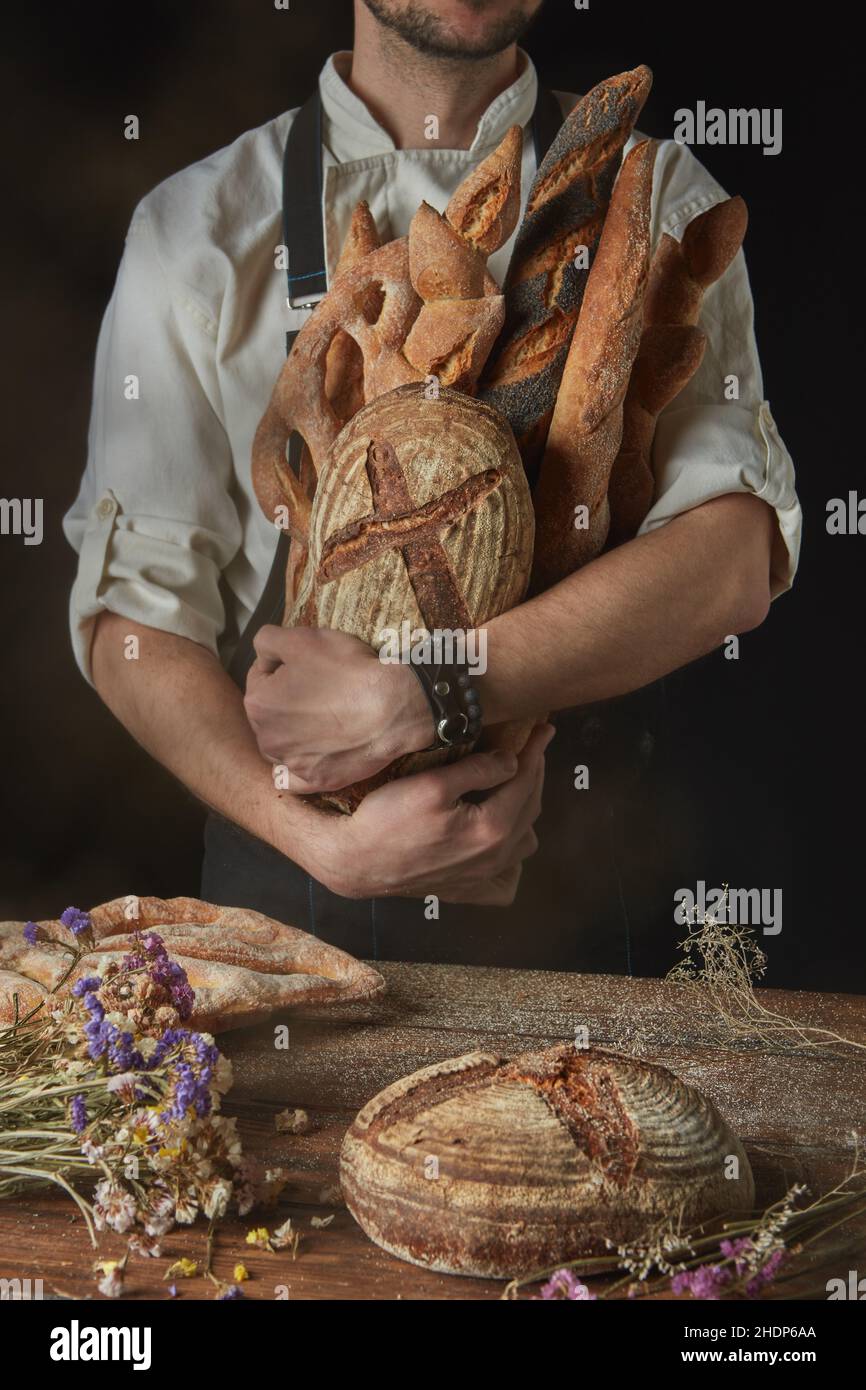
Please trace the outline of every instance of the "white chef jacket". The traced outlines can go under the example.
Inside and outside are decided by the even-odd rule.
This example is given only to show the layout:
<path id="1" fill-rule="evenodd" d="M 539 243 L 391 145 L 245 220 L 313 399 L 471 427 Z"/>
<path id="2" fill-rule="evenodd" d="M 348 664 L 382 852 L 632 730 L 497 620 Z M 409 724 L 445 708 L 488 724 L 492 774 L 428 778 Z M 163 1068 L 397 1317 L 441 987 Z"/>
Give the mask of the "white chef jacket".
<path id="1" fill-rule="evenodd" d="M 64 520 L 65 534 L 80 556 L 71 602 L 71 625 L 76 658 L 87 679 L 94 619 L 103 609 L 204 645 L 227 661 L 264 588 L 275 549 L 274 523 L 260 509 L 251 485 L 252 439 L 283 362 L 286 330 L 299 328 L 310 312 L 287 307 L 285 272 L 275 267 L 281 238 L 282 158 L 293 111 L 244 134 L 227 147 L 168 178 L 142 199 L 133 214 L 115 287 L 99 335 L 86 469 L 77 498 Z M 792 464 L 763 396 L 748 277 L 742 253 L 705 297 L 700 321 L 709 341 L 699 372 L 658 420 L 654 446 L 656 499 L 640 531 L 648 533 L 688 509 L 725 493 L 754 492 L 776 510 L 779 526 L 771 582 L 774 595 L 789 587 L 796 569 L 801 525 Z M 320 76 L 324 153 L 323 212 L 328 269 L 333 272 L 355 203 L 367 199 L 383 240 L 404 235 L 422 199 L 442 211 L 464 175 L 493 150 L 513 123 L 525 128 L 521 195 L 525 201 L 536 169 L 530 123 L 538 90 L 535 69 L 526 54 L 520 77 L 486 109 L 469 150 L 399 149 L 345 82 L 350 54 L 330 57 Z M 679 238 L 692 218 L 728 196 L 686 147 L 662 141 L 655 166 L 652 208 L 653 241 L 665 231 Z M 511 251 L 511 241 L 489 259 L 490 270 L 501 284 Z M 724 400 L 724 379 L 734 372 L 739 379 L 739 401 Z M 576 98 L 561 96 L 566 111 Z"/>

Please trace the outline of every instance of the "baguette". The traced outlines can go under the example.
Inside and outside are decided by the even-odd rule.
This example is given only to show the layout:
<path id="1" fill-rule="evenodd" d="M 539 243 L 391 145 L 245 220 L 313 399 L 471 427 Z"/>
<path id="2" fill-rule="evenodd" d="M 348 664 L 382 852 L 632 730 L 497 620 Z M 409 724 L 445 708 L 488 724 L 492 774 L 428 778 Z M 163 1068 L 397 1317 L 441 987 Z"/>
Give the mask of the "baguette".
<path id="1" fill-rule="evenodd" d="M 733 197 L 707 210 L 688 225 L 681 242 L 664 233 L 652 262 L 645 303 L 644 332 L 625 402 L 622 446 L 611 473 L 609 492 L 611 519 L 609 539 L 614 545 L 635 536 L 652 503 L 654 484 L 651 462 L 652 446 L 658 415 L 681 391 L 700 366 L 706 345 L 705 336 L 697 326 L 705 290 L 722 276 L 742 246 L 749 216 L 743 198 Z"/>
<path id="2" fill-rule="evenodd" d="M 574 106 L 538 170 L 517 239 L 505 285 L 506 321 L 483 374 L 479 396 L 509 419 L 528 470 L 533 472 L 542 452 L 573 330 L 590 270 L 574 265 L 576 248 L 585 246 L 590 265 L 598 244 L 622 151 L 650 89 L 653 75 L 643 66 L 600 83 Z"/>
<path id="3" fill-rule="evenodd" d="M 533 588 L 537 591 L 550 587 L 599 553 L 606 540 L 609 521 L 607 490 L 610 472 L 619 451 L 622 433 L 622 404 L 641 337 L 643 302 L 649 273 L 652 182 L 657 143 L 645 140 L 633 148 L 623 163 L 614 191 L 561 381 L 535 495 L 536 525 Z M 576 507 L 586 507 L 586 516 L 576 519 Z"/>

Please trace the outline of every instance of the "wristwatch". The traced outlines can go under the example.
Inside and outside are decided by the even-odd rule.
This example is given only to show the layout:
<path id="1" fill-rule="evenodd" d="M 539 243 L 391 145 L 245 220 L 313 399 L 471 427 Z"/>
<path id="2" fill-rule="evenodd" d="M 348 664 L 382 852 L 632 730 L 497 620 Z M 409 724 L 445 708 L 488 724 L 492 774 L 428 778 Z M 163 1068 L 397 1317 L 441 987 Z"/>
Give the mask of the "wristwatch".
<path id="1" fill-rule="evenodd" d="M 469 671 L 464 662 L 420 663 L 409 662 L 418 679 L 432 710 L 435 728 L 434 742 L 429 747 L 448 746 L 474 742 L 481 732 L 482 714 L 479 696 L 476 688 L 472 685 Z"/>

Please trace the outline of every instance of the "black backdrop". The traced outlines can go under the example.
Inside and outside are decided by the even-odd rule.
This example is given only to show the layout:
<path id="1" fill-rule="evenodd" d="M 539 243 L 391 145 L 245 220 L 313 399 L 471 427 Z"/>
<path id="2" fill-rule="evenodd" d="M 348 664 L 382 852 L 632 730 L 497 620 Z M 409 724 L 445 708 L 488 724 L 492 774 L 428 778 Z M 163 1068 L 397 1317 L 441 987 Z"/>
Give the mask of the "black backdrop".
<path id="1" fill-rule="evenodd" d="M 803 562 L 794 591 L 775 603 L 766 625 L 743 640 L 738 663 L 714 655 L 667 680 L 670 738 L 661 763 L 669 809 L 665 868 L 632 887 L 641 924 L 637 973 L 662 973 L 675 956 L 672 890 L 697 882 L 784 889 L 784 932 L 770 942 L 769 983 L 855 990 L 866 988 L 860 904 L 862 747 L 859 616 L 864 538 L 826 536 L 825 501 L 861 484 L 863 461 L 858 429 L 862 330 L 853 301 L 862 268 L 862 173 L 857 152 L 859 73 L 842 3 L 800 12 L 777 0 L 706 7 L 594 0 L 586 13 L 552 0 L 526 44 L 548 85 L 578 92 L 613 72 L 647 61 L 656 83 L 640 127 L 651 135 L 669 135 L 677 106 L 711 105 L 783 108 L 784 147 L 776 158 L 751 147 L 697 151 L 728 191 L 743 193 L 752 211 L 747 245 L 768 400 L 797 466 L 807 526 Z M 45 498 L 45 541 L 38 547 L 0 536 L 4 606 L 2 916 L 38 918 L 128 892 L 196 892 L 201 818 L 200 809 L 133 745 L 80 678 L 70 656 L 65 612 L 75 561 L 59 529 L 83 468 L 93 349 L 133 206 L 156 182 L 304 98 L 328 52 L 352 44 L 349 0 L 293 0 L 287 14 L 267 0 L 150 0 L 141 5 L 32 6 L 8 12 L 1 86 L 7 103 L 4 241 L 4 495 Z M 132 111 L 142 118 L 139 142 L 123 140 L 122 118 Z"/>

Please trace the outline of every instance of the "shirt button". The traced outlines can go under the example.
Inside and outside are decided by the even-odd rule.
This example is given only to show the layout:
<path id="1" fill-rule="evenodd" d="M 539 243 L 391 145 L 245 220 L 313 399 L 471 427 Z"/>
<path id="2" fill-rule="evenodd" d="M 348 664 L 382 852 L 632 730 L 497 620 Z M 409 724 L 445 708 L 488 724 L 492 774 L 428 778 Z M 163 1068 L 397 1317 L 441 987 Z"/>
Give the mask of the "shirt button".
<path id="1" fill-rule="evenodd" d="M 115 510 L 115 505 L 113 501 L 105 497 L 98 505 L 97 510 L 97 514 L 100 519 L 106 519 L 113 515 Z"/>

